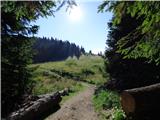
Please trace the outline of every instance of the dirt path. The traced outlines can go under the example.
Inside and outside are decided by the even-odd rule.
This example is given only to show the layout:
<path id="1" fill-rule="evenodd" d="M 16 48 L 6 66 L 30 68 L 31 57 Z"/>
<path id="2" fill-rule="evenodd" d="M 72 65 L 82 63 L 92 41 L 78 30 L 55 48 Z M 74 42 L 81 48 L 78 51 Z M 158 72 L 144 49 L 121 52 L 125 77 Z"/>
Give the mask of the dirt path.
<path id="1" fill-rule="evenodd" d="M 88 87 L 87 89 L 81 92 L 77 95 L 73 97 L 64 103 L 59 110 L 55 113 L 51 115 L 47 118 L 44 120 L 99 120 L 96 113 L 95 114 L 94 108 L 92 104 L 92 100 L 91 102 L 92 96 L 94 92 L 95 87 L 90 85 L 86 86 Z"/>

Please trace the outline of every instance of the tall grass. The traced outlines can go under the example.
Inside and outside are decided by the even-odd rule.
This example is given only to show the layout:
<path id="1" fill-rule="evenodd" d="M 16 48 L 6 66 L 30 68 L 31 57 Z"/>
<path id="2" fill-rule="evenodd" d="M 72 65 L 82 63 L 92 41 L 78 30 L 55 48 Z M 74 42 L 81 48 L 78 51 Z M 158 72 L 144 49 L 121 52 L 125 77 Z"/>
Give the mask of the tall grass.
<path id="1" fill-rule="evenodd" d="M 106 78 L 104 78 L 103 74 L 105 74 L 104 65 L 104 61 L 101 57 L 97 56 L 93 56 L 89 55 L 90 56 L 85 56 L 83 55 L 78 59 L 74 57 L 72 58 L 68 58 L 68 59 L 64 61 L 54 62 L 50 62 L 38 64 L 35 64 L 28 66 L 36 69 L 33 73 L 33 79 L 35 82 L 35 86 L 33 90 L 33 94 L 37 95 L 51 92 L 64 89 L 65 87 L 74 89 L 74 87 L 78 87 L 80 83 L 77 81 L 80 80 L 86 81 L 97 85 L 100 85 L 106 82 Z"/>

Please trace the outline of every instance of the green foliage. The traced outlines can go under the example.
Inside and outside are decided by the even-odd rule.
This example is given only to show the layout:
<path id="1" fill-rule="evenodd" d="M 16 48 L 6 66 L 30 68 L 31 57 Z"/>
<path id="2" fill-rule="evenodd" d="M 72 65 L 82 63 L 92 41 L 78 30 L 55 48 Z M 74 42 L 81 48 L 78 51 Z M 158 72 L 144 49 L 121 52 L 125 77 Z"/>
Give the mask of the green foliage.
<path id="1" fill-rule="evenodd" d="M 31 40 L 27 40 L 30 39 L 32 39 L 20 35 L 18 36 L 6 36 L 8 35 L 4 36 L 3 34 L 2 39 L 2 62 L 1 61 L 2 67 L 2 72 L 1 70 L 2 76 L 2 109 L 3 115 L 5 115 L 16 107 L 15 103 L 19 104 L 22 95 L 28 93 L 30 93 L 32 88 L 33 88 L 34 83 L 30 78 L 32 69 L 28 69 L 26 66 L 30 63 L 31 63 L 32 53 L 31 49 L 32 51 L 31 44 L 32 44 Z M 5 106 L 5 111 L 4 109 Z"/>
<path id="2" fill-rule="evenodd" d="M 160 45 L 159 42 L 154 39 L 148 37 L 148 35 L 153 38 L 153 36 L 149 34 L 147 33 L 142 33 L 142 29 L 141 27 L 143 23 L 146 18 L 142 15 L 139 16 L 140 13 L 136 11 L 136 7 L 133 7 L 133 5 L 139 3 L 139 2 L 135 1 L 136 2 L 118 1 L 110 1 L 112 2 L 108 2 L 108 9 L 113 11 L 114 16 L 113 16 L 112 20 L 108 24 L 108 25 L 110 29 L 106 42 L 109 49 L 106 49 L 105 55 L 106 61 L 106 70 L 109 74 L 110 76 L 110 88 L 115 89 L 121 90 L 153 84 L 159 82 L 160 73 L 159 71 L 160 65 L 158 65 L 159 58 L 160 54 L 159 49 Z M 143 8 L 143 4 L 149 4 L 149 2 L 141 2 L 140 3 Z M 119 23 L 115 23 L 115 19 L 120 19 Z M 129 13 L 133 10 L 133 14 Z"/>
<path id="3" fill-rule="evenodd" d="M 110 29 L 108 36 L 107 42 L 107 46 L 109 46 L 105 53 L 106 63 L 106 70 L 109 74 L 111 79 L 107 85 L 107 89 L 115 89 L 122 90 L 127 89 L 144 86 L 160 82 L 160 58 L 160 46 L 159 42 L 160 33 L 159 35 L 160 30 L 158 27 L 160 22 L 160 18 L 155 18 L 160 15 L 159 9 L 160 7 L 160 3 L 155 1 L 150 2 L 148 1 L 105 1 L 99 8 L 103 10 L 107 5 L 107 11 L 113 11 L 113 17 L 111 21 L 108 25 Z M 126 118 L 122 110 L 118 108 L 114 108 L 112 116 L 112 119 L 117 120 Z"/>
<path id="4" fill-rule="evenodd" d="M 104 65 L 104 61 L 101 57 L 97 56 L 86 56 L 82 55 L 79 59 L 79 60 L 75 58 L 68 58 L 67 60 L 59 62 L 51 62 L 40 64 L 36 64 L 31 66 L 35 66 L 39 65 L 39 69 L 36 72 L 37 76 L 38 74 L 40 77 L 42 72 L 44 74 L 43 70 L 44 71 L 49 72 L 50 75 L 50 71 L 53 75 L 53 73 L 63 77 L 67 79 L 81 80 L 94 83 L 94 84 L 98 85 L 102 84 L 107 81 L 106 80 L 109 74 L 105 73 Z M 81 71 L 84 71 L 84 69 L 92 73 L 86 76 L 86 74 Z M 107 77 L 104 77 L 104 73 L 105 75 Z M 101 71 L 98 70 L 101 69 Z M 39 71 L 40 73 L 38 73 Z"/>
<path id="5" fill-rule="evenodd" d="M 107 109 L 116 108 L 114 107 L 119 108 L 120 108 L 120 101 L 119 97 L 117 93 L 111 91 L 107 91 L 101 90 L 98 94 L 93 97 L 93 101 L 96 109 L 98 110 L 103 109 Z"/>
<path id="6" fill-rule="evenodd" d="M 45 17 L 53 14 L 53 11 L 51 9 L 54 5 L 55 7 L 55 2 L 48 1 L 46 2 L 31 2 L 9 1 L 2 1 L 2 21 L 2 33 L 6 33 L 6 32 L 11 34 L 15 33 L 16 34 L 21 34 L 26 35 L 36 33 L 38 29 L 38 27 L 39 26 L 35 25 L 30 26 L 29 24 L 30 22 L 38 19 L 39 17 L 40 16 Z"/>
<path id="7" fill-rule="evenodd" d="M 77 66 L 77 59 L 76 59 L 69 57 L 66 61 L 66 65 L 70 67 L 71 66 Z"/>
<path id="8" fill-rule="evenodd" d="M 34 87 L 33 92 L 35 94 L 42 94 L 54 91 L 61 90 L 67 87 L 74 89 L 78 84 L 77 83 L 78 81 L 76 80 L 83 80 L 91 83 L 91 82 L 97 85 L 104 84 L 102 83 L 106 82 L 106 78 L 104 76 L 103 78 L 102 72 L 99 71 L 99 68 L 102 68 L 102 71 L 104 71 L 103 69 L 104 63 L 103 65 L 103 60 L 101 57 L 93 56 L 82 56 L 78 59 L 80 60 L 74 58 L 70 58 L 64 61 L 58 62 L 50 62 L 46 63 L 29 65 L 29 68 L 37 68 L 33 73 L 33 75 L 32 80 L 33 78 L 36 83 L 36 86 Z M 87 76 L 82 73 L 83 69 L 95 74 L 90 74 Z"/>
<path id="9" fill-rule="evenodd" d="M 97 93 L 99 94 L 94 95 L 93 99 L 93 103 L 95 107 L 95 108 L 99 113 L 101 118 L 105 120 L 109 119 L 114 120 L 123 120 L 125 119 L 125 115 L 121 108 L 120 104 L 120 100 L 119 96 L 116 92 L 110 91 L 108 91 L 102 90 Z"/>
<path id="10" fill-rule="evenodd" d="M 158 45 L 156 44 L 160 42 L 159 37 L 160 39 L 160 31 L 158 26 L 160 25 L 160 16 L 159 18 L 160 14 L 159 7 L 160 9 L 160 3 L 157 1 L 134 1 L 130 2 L 124 1 L 115 1 L 107 2 L 109 1 L 104 1 L 104 3 L 98 9 L 102 11 L 108 5 L 107 11 L 108 10 L 109 10 L 113 11 L 114 15 L 114 19 L 113 20 L 114 26 L 116 26 L 121 23 L 121 21 L 125 14 L 127 14 L 131 16 L 133 18 L 135 17 L 137 20 L 141 18 L 142 22 L 134 30 L 130 32 L 126 35 L 118 42 L 117 47 L 118 48 L 117 52 L 123 54 L 124 56 L 124 58 L 135 58 L 133 59 L 142 58 L 147 58 L 149 63 L 150 62 L 152 61 L 156 63 L 157 63 L 157 66 L 160 62 L 160 57 L 159 50 L 160 52 L 160 47 L 159 43 Z M 127 46 L 125 45 L 129 43 L 133 43 Z"/>
<path id="11" fill-rule="evenodd" d="M 124 112 L 120 109 L 115 109 L 112 115 L 113 120 L 125 120 L 126 116 Z"/>
<path id="12" fill-rule="evenodd" d="M 95 73 L 89 69 L 83 69 L 82 68 L 81 73 L 86 76 L 90 75 L 94 75 Z"/>
<path id="13" fill-rule="evenodd" d="M 36 85 L 33 90 L 34 91 L 32 91 L 34 95 L 39 95 L 53 92 L 62 90 L 66 88 L 71 88 L 69 89 L 73 92 L 76 92 L 80 90 L 76 88 L 80 87 L 78 86 L 81 86 L 81 84 L 71 79 L 66 79 L 62 78 L 58 79 L 53 79 L 55 78 L 49 79 L 45 78 L 45 80 L 36 81 Z M 42 77 L 41 79 L 43 79 Z"/>
<path id="14" fill-rule="evenodd" d="M 24 94 L 30 94 L 32 90 L 34 82 L 30 80 L 31 76 L 31 71 L 27 67 L 28 64 L 31 63 L 32 57 L 33 52 L 31 50 L 33 38 L 27 36 L 29 36 L 34 35 L 38 30 L 38 26 L 36 25 L 31 25 L 30 22 L 34 22 L 36 20 L 40 17 L 46 17 L 52 15 L 53 15 L 54 10 L 53 12 L 52 7 L 58 7 L 55 5 L 57 5 L 55 1 L 29 1 L 31 2 L 23 1 L 2 1 L 1 4 L 1 35 L 2 41 L 1 39 L 2 45 L 2 117 L 4 117 L 12 111 L 16 109 L 18 109 L 18 104 L 21 104 L 22 100 L 21 99 Z M 70 2 L 67 4 L 71 4 L 74 2 Z M 60 2 L 60 7 L 62 6 Z"/>

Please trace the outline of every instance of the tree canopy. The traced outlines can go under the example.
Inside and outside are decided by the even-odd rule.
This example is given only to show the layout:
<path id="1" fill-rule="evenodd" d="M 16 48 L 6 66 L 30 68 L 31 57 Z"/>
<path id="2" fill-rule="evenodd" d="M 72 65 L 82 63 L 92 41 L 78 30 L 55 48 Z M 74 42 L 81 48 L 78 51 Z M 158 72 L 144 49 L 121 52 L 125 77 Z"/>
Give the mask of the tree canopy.
<path id="1" fill-rule="evenodd" d="M 108 25 L 110 29 L 106 41 L 108 48 L 105 53 L 106 63 L 106 69 L 109 74 L 110 74 L 112 87 L 114 86 L 115 88 L 120 90 L 132 88 L 139 87 L 152 84 L 155 83 L 160 82 L 160 67 L 158 59 L 160 58 L 159 51 L 158 53 L 160 45 L 155 42 L 160 39 L 157 37 L 152 37 L 155 31 L 151 32 L 152 31 L 143 31 L 144 27 L 148 28 L 147 27 L 147 26 L 142 27 L 144 23 L 147 18 L 147 14 L 146 16 L 141 13 L 142 9 L 133 14 L 131 10 L 136 9 L 137 6 L 134 8 L 133 5 L 142 4 L 142 8 L 150 4 L 150 2 L 140 2 L 134 3 L 136 2 L 118 1 L 105 1 L 99 8 L 100 12 L 104 10 L 106 5 L 108 5 L 107 9 L 105 10 L 110 10 L 113 12 L 113 16 L 112 20 L 108 24 Z M 157 15 L 157 12 L 160 12 L 155 10 L 155 14 Z M 152 12 L 151 16 L 154 15 Z M 150 48 L 147 47 L 149 44 Z M 155 5 L 156 7 L 156 3 L 154 3 Z M 153 29 L 155 29 L 152 25 Z M 157 30 L 159 33 L 158 29 Z"/>
<path id="2" fill-rule="evenodd" d="M 157 1 L 131 1 L 133 2 L 127 1 L 104 1 L 102 5 L 99 6 L 99 11 L 104 11 L 104 10 L 108 11 L 112 11 L 114 13 L 114 17 L 113 24 L 116 25 L 120 24 L 122 19 L 125 14 L 128 14 L 132 16 L 130 17 L 135 17 L 136 19 L 143 18 L 142 23 L 138 26 L 132 31 L 131 31 L 126 35 L 117 43 L 117 48 L 118 46 L 117 52 L 123 54 L 124 56 L 124 58 L 134 58 L 134 59 L 143 57 L 148 58 L 148 62 L 154 61 L 157 65 L 158 64 L 160 63 L 160 28 L 159 30 L 160 24 L 160 11 L 159 13 L 160 3 Z M 136 38 L 140 36 L 141 36 L 140 39 L 138 39 Z"/>
<path id="3" fill-rule="evenodd" d="M 2 1 L 1 9 L 2 9 L 1 13 L 2 17 L 2 22 L 1 20 L 2 26 L 2 34 L 20 34 L 28 36 L 26 35 L 34 34 L 37 32 L 38 28 L 38 26 L 36 25 L 31 25 L 30 22 L 33 21 L 37 20 L 40 17 L 54 16 L 54 13 L 60 9 L 66 3 L 68 4 L 67 8 L 77 4 L 72 0 L 61 0 L 56 2 L 54 1 L 16 1 Z"/>

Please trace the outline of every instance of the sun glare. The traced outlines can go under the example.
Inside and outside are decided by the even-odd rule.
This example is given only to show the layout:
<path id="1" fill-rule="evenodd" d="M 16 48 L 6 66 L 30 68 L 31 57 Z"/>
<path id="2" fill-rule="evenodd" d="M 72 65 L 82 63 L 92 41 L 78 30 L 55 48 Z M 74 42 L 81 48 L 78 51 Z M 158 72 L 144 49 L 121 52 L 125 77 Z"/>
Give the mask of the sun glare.
<path id="1" fill-rule="evenodd" d="M 81 7 L 75 6 L 71 9 L 71 10 L 69 14 L 69 16 L 70 20 L 75 21 L 79 21 L 82 17 L 82 12 L 80 8 Z"/>

